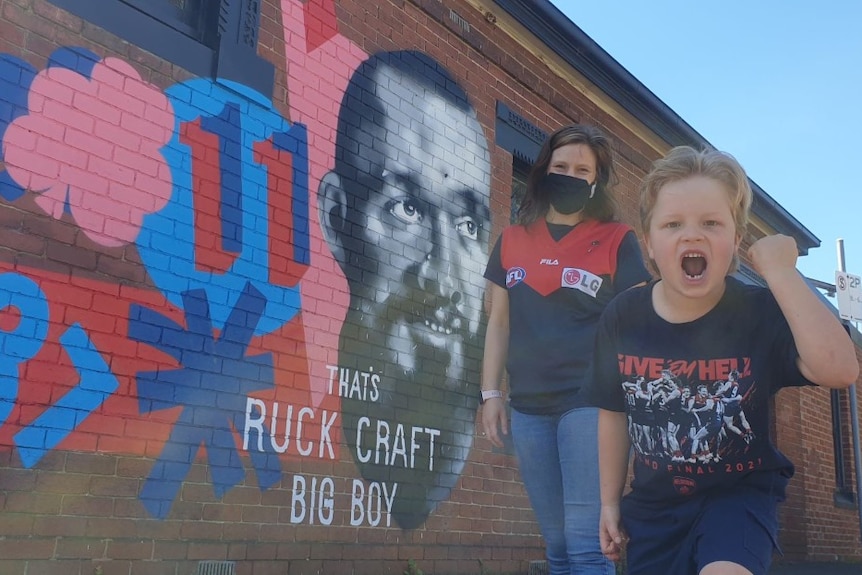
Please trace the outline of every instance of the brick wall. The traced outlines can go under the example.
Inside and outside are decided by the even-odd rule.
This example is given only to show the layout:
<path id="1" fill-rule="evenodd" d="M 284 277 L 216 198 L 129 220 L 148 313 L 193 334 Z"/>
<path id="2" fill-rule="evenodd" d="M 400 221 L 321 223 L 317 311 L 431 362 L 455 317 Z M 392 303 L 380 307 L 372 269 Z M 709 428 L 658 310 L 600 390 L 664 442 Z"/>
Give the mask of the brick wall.
<path id="1" fill-rule="evenodd" d="M 781 541 L 786 561 L 831 561 L 836 560 L 859 561 L 861 556 L 859 517 L 857 509 L 851 505 L 836 504 L 836 476 L 832 437 L 831 403 L 829 391 L 822 389 L 789 389 L 781 392 L 775 402 L 776 444 L 796 465 L 796 474 L 788 487 L 788 499 L 780 510 Z M 856 483 L 850 426 L 851 417 L 846 390 L 839 393 L 842 398 L 840 410 L 844 424 L 843 437 L 845 448 L 845 486 L 855 493 Z"/>
<path id="2" fill-rule="evenodd" d="M 206 560 L 234 562 L 236 574 L 403 573 L 411 560 L 426 573 L 523 573 L 544 551 L 512 454 L 494 449 L 475 432 L 484 309 L 482 270 L 490 245 L 509 220 L 512 155 L 496 143 L 496 104 L 502 102 L 544 131 L 574 120 L 598 125 L 614 137 L 619 159 L 619 193 L 625 221 L 635 222 L 637 183 L 658 153 L 652 136 L 604 95 L 582 90 L 577 72 L 547 58 L 511 18 L 471 1 L 390 1 L 266 0 L 261 2 L 256 54 L 275 67 L 271 95 L 236 81 L 217 82 L 195 74 L 45 0 L 0 0 L 0 299 L 0 519 L 0 573 L 191 574 Z M 854 512 L 833 506 L 828 393 L 784 391 L 775 405 L 779 445 L 801 466 L 783 515 L 785 549 L 792 558 L 859 557 Z M 382 51 L 400 54 L 363 74 L 384 86 L 388 132 L 377 131 L 383 117 L 368 98 L 342 111 L 341 100 L 361 62 Z M 407 202 L 399 168 L 427 180 L 431 196 Z M 368 180 L 392 193 L 381 199 L 367 191 Z M 349 136 L 337 142 L 339 115 Z M 427 101 L 446 113 L 428 114 Z"/>

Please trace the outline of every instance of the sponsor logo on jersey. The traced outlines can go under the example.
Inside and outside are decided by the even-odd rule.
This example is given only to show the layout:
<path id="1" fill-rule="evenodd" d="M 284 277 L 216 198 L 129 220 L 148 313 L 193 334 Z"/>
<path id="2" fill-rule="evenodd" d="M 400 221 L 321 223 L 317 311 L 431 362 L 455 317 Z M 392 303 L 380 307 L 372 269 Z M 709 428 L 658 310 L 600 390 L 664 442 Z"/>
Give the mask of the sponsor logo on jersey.
<path id="1" fill-rule="evenodd" d="M 544 258 L 540 260 L 540 265 L 546 265 L 555 266 L 559 265 L 559 260 L 557 259 L 550 259 Z"/>
<path id="2" fill-rule="evenodd" d="M 508 290 L 524 280 L 526 276 L 526 272 L 524 268 L 518 267 L 512 267 L 507 270 L 506 279 L 506 286 Z"/>
<path id="3" fill-rule="evenodd" d="M 561 287 L 576 289 L 595 298 L 603 282 L 602 278 L 585 270 L 574 268 L 563 268 L 561 278 Z"/>

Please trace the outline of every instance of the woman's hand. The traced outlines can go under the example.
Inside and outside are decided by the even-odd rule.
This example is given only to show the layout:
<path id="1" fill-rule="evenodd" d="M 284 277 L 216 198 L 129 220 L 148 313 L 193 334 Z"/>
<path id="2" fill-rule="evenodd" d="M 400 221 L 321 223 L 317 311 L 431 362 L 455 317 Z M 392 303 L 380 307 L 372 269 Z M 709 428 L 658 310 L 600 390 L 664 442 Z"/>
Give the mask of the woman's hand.
<path id="1" fill-rule="evenodd" d="M 483 403 L 482 408 L 482 422 L 484 434 L 492 443 L 495 447 L 503 448 L 504 444 L 502 438 L 503 435 L 508 435 L 508 418 L 504 398 L 499 397 L 497 398 L 490 398 Z"/>

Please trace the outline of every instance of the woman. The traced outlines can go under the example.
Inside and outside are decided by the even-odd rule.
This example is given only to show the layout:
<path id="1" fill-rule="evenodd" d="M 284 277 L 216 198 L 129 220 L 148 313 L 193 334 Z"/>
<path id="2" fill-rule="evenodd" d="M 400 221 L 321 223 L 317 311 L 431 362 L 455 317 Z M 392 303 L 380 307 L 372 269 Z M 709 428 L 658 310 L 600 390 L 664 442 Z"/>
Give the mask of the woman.
<path id="1" fill-rule="evenodd" d="M 614 574 L 614 564 L 602 556 L 597 529 L 600 513 L 597 442 L 597 409 L 587 406 L 586 383 L 597 321 L 606 304 L 619 292 L 649 279 L 636 236 L 630 226 L 617 222 L 617 205 L 608 187 L 613 180 L 613 152 L 609 141 L 597 128 L 576 124 L 560 128 L 546 139 L 529 174 L 526 195 L 518 213 L 519 223 L 505 229 L 495 245 L 485 273 L 490 285 L 491 309 L 485 345 L 482 381 L 482 421 L 485 434 L 495 446 L 503 447 L 501 435 L 509 433 L 504 393 L 500 389 L 504 366 L 507 370 L 512 434 L 521 474 L 545 542 L 549 574 Z"/>

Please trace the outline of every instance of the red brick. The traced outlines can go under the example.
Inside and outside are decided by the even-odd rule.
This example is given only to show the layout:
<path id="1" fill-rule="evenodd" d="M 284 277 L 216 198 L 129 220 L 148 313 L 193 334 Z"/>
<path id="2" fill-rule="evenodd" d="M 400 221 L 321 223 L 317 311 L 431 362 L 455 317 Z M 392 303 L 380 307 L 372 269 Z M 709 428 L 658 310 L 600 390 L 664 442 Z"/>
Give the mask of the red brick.
<path id="1" fill-rule="evenodd" d="M 242 455 L 250 478 L 216 497 L 203 449 L 192 466 L 166 520 L 150 517 L 137 497 L 164 448 L 157 417 L 143 423 L 130 418 L 122 436 L 91 434 L 78 438 L 78 451 L 101 450 L 97 455 L 56 449 L 32 469 L 24 469 L 12 448 L 0 454 L 0 534 L 10 537 L 38 536 L 17 550 L 29 559 L 12 559 L 0 547 L 0 572 L 89 573 L 99 564 L 107 575 L 175 575 L 194 572 L 199 558 L 223 557 L 238 561 L 238 575 L 403 573 L 407 558 L 416 558 L 427 573 L 476 573 L 478 556 L 491 572 L 525 572 L 528 560 L 542 557 L 542 542 L 512 456 L 492 452 L 486 442 L 477 442 L 458 485 L 420 529 L 349 527 L 349 482 L 358 472 L 343 444 L 339 461 L 292 460 L 284 466 L 285 480 L 264 492 L 256 485 L 248 456 Z M 468 92 L 489 139 L 492 161 L 492 202 L 494 238 L 508 220 L 512 156 L 493 145 L 496 102 L 504 102 L 545 131 L 576 118 L 595 123 L 614 135 L 621 177 L 618 189 L 625 221 L 637 218 L 636 187 L 658 152 L 637 130 L 647 130 L 606 112 L 610 101 L 599 101 L 575 88 L 535 52 L 507 34 L 513 27 L 503 10 L 496 13 L 507 25 L 492 25 L 466 0 L 419 0 L 372 4 L 357 0 L 335 1 L 340 30 L 367 53 L 389 48 L 422 49 L 441 62 Z M 134 289 L 125 289 L 120 303 L 121 286 L 145 287 L 158 296 L 133 244 L 107 249 L 88 239 L 68 213 L 58 220 L 43 214 L 30 191 L 14 202 L 0 202 L 0 261 L 59 273 L 58 282 L 72 284 L 61 299 L 70 311 L 96 309 L 100 350 L 116 366 L 126 339 L 123 329 L 129 301 L 140 296 Z M 776 440 L 798 465 L 782 515 L 782 542 L 788 557 L 862 556 L 853 534 L 857 532 L 854 511 L 834 508 L 829 392 L 786 390 L 775 402 Z M 190 73 L 54 6 L 46 0 L 0 0 L 0 51 L 23 58 L 39 70 L 55 48 L 79 46 L 130 62 L 141 75 L 163 89 L 192 77 Z M 333 526 L 289 524 L 292 473 L 333 476 L 339 486 Z M 258 52 L 276 65 L 273 104 L 286 117 L 293 115 L 286 89 L 306 72 L 294 61 L 289 76 L 282 40 L 281 1 L 263 0 Z M 32 393 L 48 402 L 57 393 L 49 368 L 68 359 L 57 343 L 46 344 L 38 359 L 28 363 L 23 373 L 34 377 Z M 305 309 L 326 316 L 304 318 L 313 333 L 339 324 L 343 311 L 331 303 L 343 287 L 325 286 L 315 298 L 304 298 Z M 112 561 L 92 561 L 86 538 L 75 537 L 83 530 L 87 538 L 111 541 Z M 45 405 L 26 405 L 18 416 L 26 422 L 42 412 Z M 298 354 L 306 352 L 297 337 L 285 337 L 284 348 Z M 328 256 L 329 246 L 315 237 L 312 257 Z M 450 9 L 470 24 L 470 33 L 451 24 Z M 278 366 L 285 379 L 294 377 L 292 363 Z M 844 400 L 845 434 L 849 439 L 849 407 Z M 762 231 L 747 233 L 744 245 L 750 245 Z M 86 558 L 51 561 L 55 554 Z M 849 440 L 844 450 L 848 462 L 853 460 Z M 314 269 L 302 281 L 317 281 Z M 852 469 L 847 468 L 847 484 L 853 485 Z"/>
<path id="2" fill-rule="evenodd" d="M 76 270 L 81 270 L 92 271 L 96 269 L 96 254 L 90 251 L 53 242 L 49 243 L 46 256 L 50 260 L 69 265 Z"/>
<path id="3" fill-rule="evenodd" d="M 129 575 L 176 575 L 182 573 L 191 573 L 194 571 L 186 570 L 180 570 L 180 566 L 177 562 L 158 560 L 150 561 L 135 561 L 132 565 L 132 570 Z"/>
<path id="4" fill-rule="evenodd" d="M 153 552 L 154 545 L 152 540 L 137 540 L 111 539 L 108 543 L 108 547 L 105 556 L 113 560 L 129 560 L 133 561 L 150 560 L 155 558 Z"/>
<path id="5" fill-rule="evenodd" d="M 27 513 L 6 513 L 0 514 L 0 535 L 6 537 L 25 536 L 37 534 L 42 534 L 39 530 L 39 518 Z M 4 498 L 0 495 L 0 504 Z M 0 573 L 3 573 L 2 569 L 0 569 Z"/>
<path id="6" fill-rule="evenodd" d="M 55 544 L 53 539 L 37 539 L 11 537 L 0 539 L 0 556 L 5 560 L 10 560 L 40 558 L 52 558 L 54 555 L 54 548 Z"/>
<path id="7" fill-rule="evenodd" d="M 13 22 L 0 19 L 0 38 L 3 38 L 7 42 L 15 46 L 23 46 L 25 42 L 25 28 L 23 28 L 19 25 L 14 24 Z"/>
<path id="8" fill-rule="evenodd" d="M 28 561 L 28 573 L 38 573 L 41 575 L 65 575 L 81 573 L 85 573 L 89 574 L 92 571 L 83 571 L 81 570 L 90 567 L 91 560 L 71 559 L 60 560 L 40 561 L 41 560 Z M 112 568 L 121 568 L 117 564 Z"/>
<path id="9" fill-rule="evenodd" d="M 105 556 L 105 552 L 108 545 L 107 541 L 66 536 L 58 538 L 56 547 L 55 556 L 59 559 L 97 559 Z"/>
<path id="10" fill-rule="evenodd" d="M 58 514 L 60 510 L 61 500 L 61 496 L 57 494 L 43 494 L 30 492 L 26 493 L 18 492 L 10 492 L 6 494 L 6 500 L 4 512 L 21 512 L 47 514 Z"/>
<path id="11" fill-rule="evenodd" d="M 110 517 L 113 505 L 111 499 L 97 497 L 73 495 L 64 495 L 62 498 L 62 513 L 68 515 L 73 515 L 103 517 Z"/>

